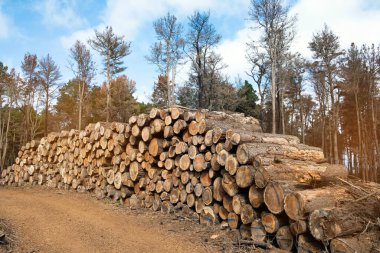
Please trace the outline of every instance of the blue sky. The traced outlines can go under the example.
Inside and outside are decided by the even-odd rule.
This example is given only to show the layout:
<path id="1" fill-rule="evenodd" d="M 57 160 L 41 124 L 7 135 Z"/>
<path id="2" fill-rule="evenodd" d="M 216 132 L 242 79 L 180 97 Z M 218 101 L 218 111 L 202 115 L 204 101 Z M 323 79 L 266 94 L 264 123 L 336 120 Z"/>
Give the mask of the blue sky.
<path id="1" fill-rule="evenodd" d="M 149 47 L 155 40 L 155 36 L 152 26 L 153 21 L 169 12 L 177 16 L 186 28 L 188 16 L 196 10 L 211 12 L 211 19 L 217 30 L 224 38 L 217 49 L 228 66 L 223 72 L 233 81 L 238 75 L 244 79 L 250 79 L 244 73 L 250 68 L 244 57 L 245 46 L 248 41 L 256 38 L 260 35 L 250 29 L 251 25 L 247 19 L 250 0 L 80 0 L 0 0 L 0 61 L 19 70 L 23 55 L 27 52 L 34 53 L 41 57 L 49 53 L 60 67 L 63 75 L 62 83 L 74 77 L 68 68 L 68 59 L 69 49 L 77 39 L 86 42 L 94 33 L 94 29 L 101 29 L 107 25 L 111 25 L 117 34 L 125 36 L 125 40 L 132 41 L 132 53 L 124 60 L 128 68 L 124 73 L 137 82 L 137 90 L 136 95 L 140 101 L 148 101 L 155 80 L 158 74 L 155 67 L 146 62 L 145 57 L 149 52 Z M 347 48 L 353 40 L 357 44 L 368 43 L 380 44 L 380 0 L 288 0 L 291 5 L 290 12 L 298 15 L 297 34 L 291 51 L 299 51 L 308 59 L 311 55 L 306 45 L 312 39 L 312 34 L 320 30 L 325 23 L 340 37 L 342 48 Z M 98 63 L 97 83 L 104 80 L 100 64 L 101 60 L 97 55 L 95 59 Z M 178 82 L 184 82 L 187 71 L 184 67 L 179 74 Z"/>

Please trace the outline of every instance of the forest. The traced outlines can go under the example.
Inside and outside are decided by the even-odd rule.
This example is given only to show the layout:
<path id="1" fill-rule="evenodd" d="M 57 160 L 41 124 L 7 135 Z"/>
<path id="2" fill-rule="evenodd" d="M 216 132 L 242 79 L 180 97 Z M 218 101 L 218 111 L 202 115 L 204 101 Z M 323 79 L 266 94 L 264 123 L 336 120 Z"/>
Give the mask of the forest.
<path id="1" fill-rule="evenodd" d="M 146 112 L 153 107 L 168 107 L 178 105 L 190 108 L 205 108 L 211 110 L 241 112 L 259 119 L 264 131 L 298 136 L 303 144 L 321 147 L 329 163 L 345 165 L 351 175 L 367 181 L 380 182 L 380 152 L 378 130 L 379 107 L 380 48 L 377 44 L 358 45 L 353 42 L 349 48 L 342 48 L 337 34 L 326 24 L 313 34 L 308 43 L 312 58 L 308 59 L 299 53 L 290 50 L 296 32 L 297 16 L 293 16 L 280 0 L 251 0 L 250 7 L 243 16 L 252 22 L 252 32 L 259 31 L 261 35 L 246 45 L 246 59 L 251 65 L 247 70 L 248 80 L 237 78 L 233 81 L 224 72 L 226 66 L 217 50 L 222 38 L 218 31 L 218 25 L 211 22 L 210 12 L 197 11 L 187 18 L 187 23 L 180 23 L 174 14 L 168 13 L 154 22 L 152 27 L 156 35 L 145 60 L 157 67 L 157 79 L 153 86 L 149 103 L 138 102 L 134 95 L 138 84 L 124 72 L 129 63 L 128 55 L 132 54 L 131 44 L 136 42 L 127 41 L 125 37 L 114 32 L 111 26 L 95 31 L 87 41 L 76 41 L 69 50 L 68 59 L 72 75 L 71 80 L 63 80 L 60 67 L 54 62 L 54 55 L 37 55 L 32 52 L 26 52 L 20 64 L 20 73 L 0 62 L 0 171 L 13 162 L 20 147 L 31 140 L 45 136 L 50 132 L 73 129 L 83 129 L 87 124 L 102 121 L 126 122 L 131 115 Z M 189 66 L 186 82 L 177 84 L 178 70 L 184 66 Z M 102 69 L 95 69 L 94 54 L 102 57 Z M 100 73 L 105 80 L 101 83 L 96 83 L 94 73 Z"/>

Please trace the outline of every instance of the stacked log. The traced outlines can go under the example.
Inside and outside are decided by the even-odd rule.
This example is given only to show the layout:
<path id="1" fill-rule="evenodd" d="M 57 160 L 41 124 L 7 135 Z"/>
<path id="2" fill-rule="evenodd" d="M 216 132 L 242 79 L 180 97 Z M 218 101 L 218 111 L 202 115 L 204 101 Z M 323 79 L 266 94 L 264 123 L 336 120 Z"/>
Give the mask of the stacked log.
<path id="1" fill-rule="evenodd" d="M 14 164 L 2 172 L 0 183 L 10 185 L 45 185 L 49 187 L 93 192 L 99 199 L 107 197 L 133 208 L 143 207 L 166 213 L 181 211 L 183 215 L 197 217 L 201 223 L 207 225 L 216 224 L 239 231 L 243 239 L 251 239 L 253 243 L 260 246 L 273 244 L 282 249 L 303 252 L 323 252 L 327 243 L 331 241 L 331 248 L 342 249 L 341 241 L 352 241 L 349 237 L 365 228 L 371 215 L 376 213 L 376 205 L 364 215 L 357 211 L 355 216 L 346 214 L 344 220 L 337 218 L 339 213 L 350 212 L 347 203 L 357 201 L 358 196 L 349 191 L 346 186 L 336 182 L 336 178 L 346 178 L 347 174 L 343 166 L 327 164 L 320 149 L 301 144 L 296 136 L 263 134 L 257 119 L 239 114 L 229 114 L 221 112 L 195 111 L 178 108 L 161 109 L 153 108 L 150 113 L 133 116 L 126 123 L 110 122 L 100 122 L 88 125 L 82 132 L 74 130 L 52 133 L 38 141 L 32 141 L 21 148 Z"/>

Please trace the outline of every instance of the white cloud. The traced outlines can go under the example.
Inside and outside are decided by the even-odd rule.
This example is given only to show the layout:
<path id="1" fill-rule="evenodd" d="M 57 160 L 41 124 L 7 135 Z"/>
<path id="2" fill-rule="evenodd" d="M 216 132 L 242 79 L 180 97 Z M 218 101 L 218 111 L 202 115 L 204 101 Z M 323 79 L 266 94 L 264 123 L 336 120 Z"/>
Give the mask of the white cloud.
<path id="1" fill-rule="evenodd" d="M 81 41 L 83 43 L 87 44 L 88 40 L 94 36 L 94 30 L 93 28 L 89 28 L 87 29 L 79 30 L 73 33 L 68 36 L 62 36 L 60 39 L 60 41 L 64 48 L 67 49 L 71 48 L 77 40 Z M 100 27 L 96 28 L 97 29 Z"/>
<path id="2" fill-rule="evenodd" d="M 298 51 L 308 58 L 312 56 L 307 44 L 312 40 L 313 35 L 323 29 L 325 22 L 331 30 L 340 38 L 341 47 L 345 49 L 353 42 L 360 45 L 364 43 L 369 44 L 374 43 L 376 44 L 380 42 L 380 34 L 376 28 L 380 22 L 380 10 L 379 6 L 370 6 L 372 1 L 358 0 L 320 0 L 316 1 L 306 0 L 299 0 L 293 8 L 291 8 L 291 13 L 298 13 L 297 31 L 297 35 L 292 48 L 294 51 Z"/>
<path id="3" fill-rule="evenodd" d="M 2 1 L 0 1 L 0 39 L 5 39 L 9 37 L 10 35 L 10 26 L 11 26 L 9 18 L 3 13 L 2 8 Z"/>
<path id="4" fill-rule="evenodd" d="M 238 74 L 241 77 L 245 77 L 245 71 L 249 71 L 249 65 L 245 57 L 247 44 L 249 42 L 253 32 L 250 28 L 250 25 L 247 21 L 244 28 L 238 31 L 233 39 L 225 40 L 218 46 L 217 51 L 223 58 L 224 63 L 228 65 L 224 72 L 226 74 L 231 78 L 235 78 Z"/>
<path id="5" fill-rule="evenodd" d="M 35 9 L 42 15 L 43 19 L 43 23 L 47 26 L 52 26 L 63 27 L 71 29 L 77 28 L 81 27 L 86 24 L 86 20 L 75 12 L 75 1 L 71 0 L 45 0 L 37 3 Z"/>

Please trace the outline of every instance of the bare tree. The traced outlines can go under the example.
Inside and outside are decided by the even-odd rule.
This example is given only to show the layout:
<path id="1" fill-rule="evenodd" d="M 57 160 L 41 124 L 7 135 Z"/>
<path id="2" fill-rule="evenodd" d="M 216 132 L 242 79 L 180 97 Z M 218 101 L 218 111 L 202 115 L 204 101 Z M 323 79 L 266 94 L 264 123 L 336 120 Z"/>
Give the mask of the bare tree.
<path id="1" fill-rule="evenodd" d="M 4 65 L 0 61 L 0 173 L 4 169 L 7 155 L 8 153 L 9 140 L 9 136 L 11 116 L 11 110 L 15 101 L 14 79 L 12 78 L 12 74 L 8 73 L 8 67 Z"/>
<path id="2" fill-rule="evenodd" d="M 263 120 L 264 115 L 265 99 L 265 95 L 267 93 L 269 86 L 269 63 L 268 59 L 264 53 L 259 53 L 257 47 L 250 43 L 247 50 L 246 57 L 251 66 L 250 71 L 246 73 L 252 78 L 256 85 L 258 90 L 258 94 L 260 99 L 260 119 Z"/>
<path id="3" fill-rule="evenodd" d="M 38 74 L 39 80 L 43 90 L 45 98 L 45 104 L 44 135 L 47 136 L 48 130 L 48 123 L 49 107 L 50 99 L 53 95 L 59 86 L 58 80 L 62 77 L 61 76 L 59 68 L 49 54 L 44 58 L 39 61 L 39 69 Z"/>
<path id="4" fill-rule="evenodd" d="M 337 95 L 337 76 L 339 72 L 337 64 L 338 64 L 339 58 L 344 52 L 340 49 L 339 38 L 325 25 L 324 29 L 320 33 L 314 34 L 312 41 L 309 43 L 309 47 L 314 54 L 313 57 L 316 61 L 316 64 L 319 65 L 325 75 L 325 78 L 329 89 L 329 93 L 331 102 L 332 114 L 332 120 L 331 124 L 332 128 L 331 134 L 333 138 L 332 147 L 333 145 L 333 163 L 339 163 L 338 150 L 338 137 L 337 139 L 338 131 L 338 105 L 339 101 L 336 99 Z"/>
<path id="5" fill-rule="evenodd" d="M 197 84 L 198 96 L 198 107 L 204 108 L 209 106 L 207 100 L 207 96 L 209 88 L 210 83 L 206 84 L 207 76 L 207 63 L 209 58 L 212 53 L 213 48 L 221 41 L 221 37 L 216 31 L 214 26 L 210 22 L 210 12 L 205 12 L 201 13 L 196 11 L 193 15 L 189 17 L 189 31 L 187 35 L 187 43 L 188 47 L 186 53 L 191 61 L 192 71 L 191 77 L 195 78 L 195 83 Z"/>
<path id="6" fill-rule="evenodd" d="M 185 46 L 185 41 L 182 37 L 183 29 L 182 25 L 178 23 L 177 18 L 169 13 L 167 13 L 166 16 L 160 18 L 153 23 L 153 25 L 158 41 L 154 43 L 151 47 L 150 55 L 145 58 L 151 63 L 154 64 L 158 67 L 160 74 L 166 77 L 167 95 L 167 105 L 170 106 L 175 102 L 175 93 L 174 95 L 175 87 L 175 78 L 177 66 L 183 58 L 183 52 L 182 48 Z"/>
<path id="7" fill-rule="evenodd" d="M 41 121 L 37 114 L 37 111 L 39 108 L 41 100 L 41 91 L 39 90 L 38 67 L 38 62 L 36 54 L 25 53 L 21 68 L 24 75 L 23 81 L 20 87 L 20 95 L 17 101 L 21 110 L 24 115 L 24 125 L 25 129 L 24 136 L 22 142 L 25 143 L 33 139 L 37 134 L 40 127 Z"/>
<path id="8" fill-rule="evenodd" d="M 127 68 L 123 66 L 123 58 L 130 54 L 131 52 L 130 50 L 131 42 L 126 42 L 123 36 L 119 36 L 114 33 L 112 27 L 108 26 L 102 32 L 95 30 L 95 37 L 89 40 L 89 43 L 93 49 L 97 51 L 104 58 L 104 62 L 107 81 L 107 92 L 106 115 L 106 119 L 108 123 L 110 117 L 111 95 L 111 89 L 110 84 L 115 75 L 122 72 Z"/>
<path id="9" fill-rule="evenodd" d="M 79 41 L 76 41 L 72 48 L 70 50 L 70 54 L 71 60 L 70 65 L 73 72 L 78 83 L 79 106 L 78 125 L 78 129 L 81 130 L 82 126 L 82 119 L 83 105 L 85 97 L 85 92 L 86 88 L 90 85 L 95 73 L 95 69 L 93 59 L 92 61 L 92 56 L 89 49 L 87 49 L 85 45 Z"/>
<path id="10" fill-rule="evenodd" d="M 294 37 L 294 27 L 297 17 L 288 15 L 289 10 L 287 7 L 283 7 L 282 0 L 251 0 L 251 4 L 249 12 L 250 19 L 256 23 L 256 29 L 260 29 L 263 33 L 261 40 L 261 43 L 263 47 L 267 52 L 271 66 L 271 86 L 272 108 L 272 133 L 276 133 L 276 95 L 278 90 L 276 85 L 277 79 L 278 62 L 282 56 L 288 49 Z"/>

